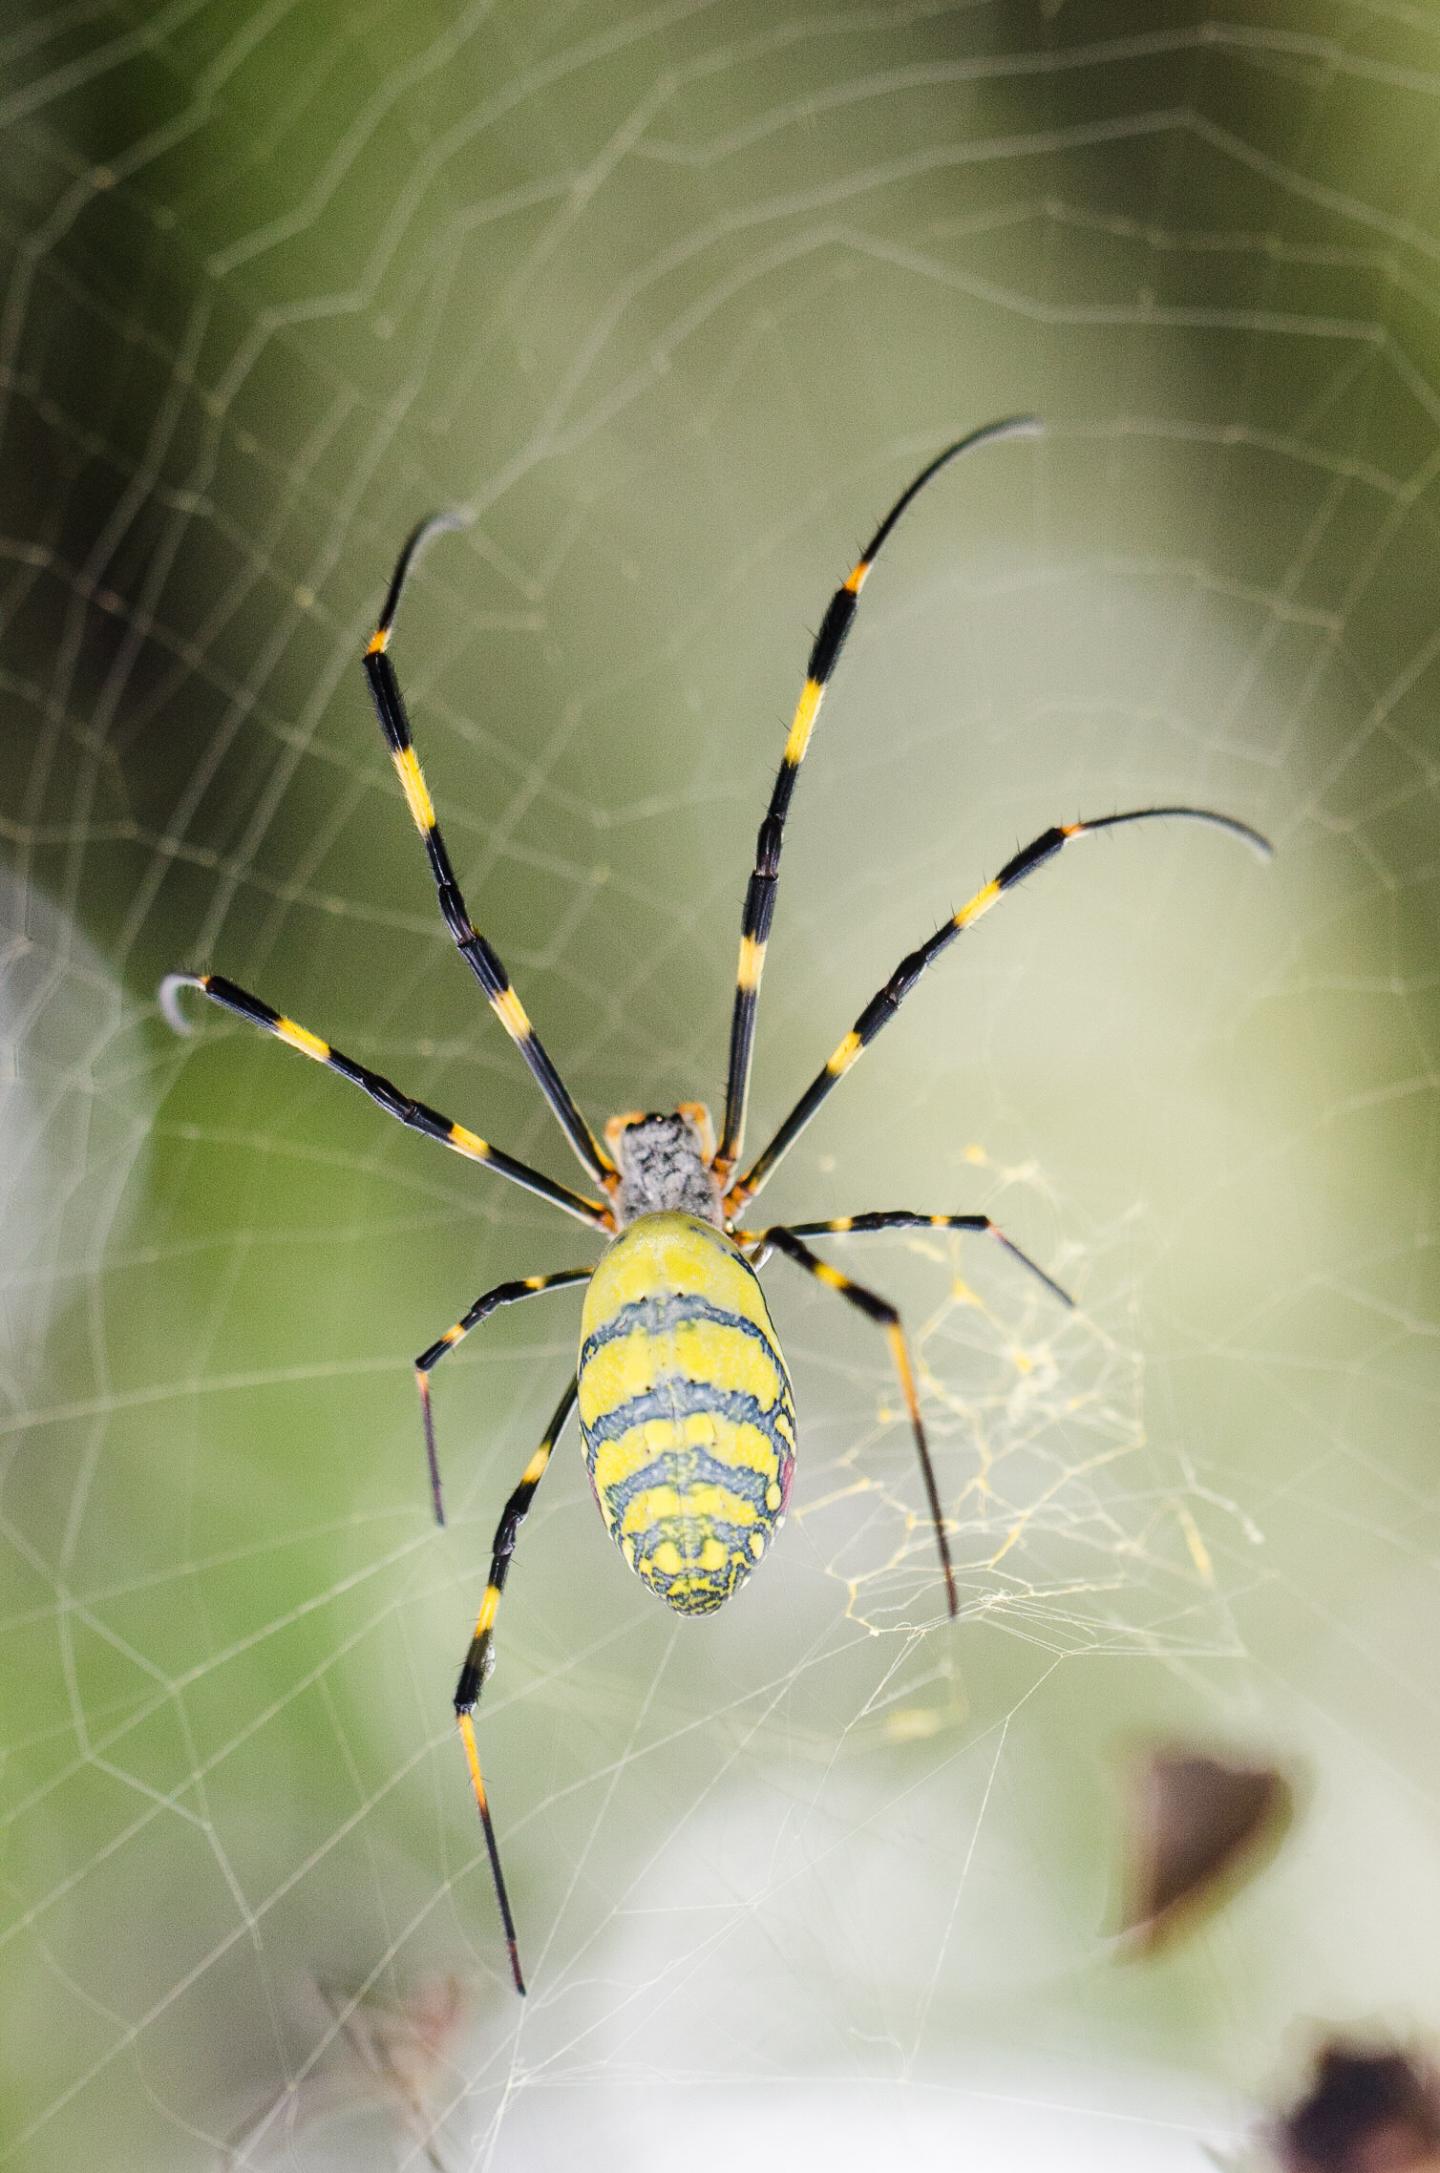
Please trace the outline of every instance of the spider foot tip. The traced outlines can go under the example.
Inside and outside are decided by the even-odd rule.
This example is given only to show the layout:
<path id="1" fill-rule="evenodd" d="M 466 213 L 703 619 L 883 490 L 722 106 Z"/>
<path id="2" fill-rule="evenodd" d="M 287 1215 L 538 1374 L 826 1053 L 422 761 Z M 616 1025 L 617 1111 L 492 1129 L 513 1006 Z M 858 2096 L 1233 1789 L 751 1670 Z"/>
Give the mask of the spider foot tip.
<path id="1" fill-rule="evenodd" d="M 193 1038 L 196 1030 L 193 1022 L 186 1018 L 180 1006 L 179 995 L 181 990 L 189 988 L 204 988 L 202 978 L 191 973 L 177 972 L 166 975 L 159 984 L 157 998 L 161 1014 L 172 1031 L 183 1038 Z"/>

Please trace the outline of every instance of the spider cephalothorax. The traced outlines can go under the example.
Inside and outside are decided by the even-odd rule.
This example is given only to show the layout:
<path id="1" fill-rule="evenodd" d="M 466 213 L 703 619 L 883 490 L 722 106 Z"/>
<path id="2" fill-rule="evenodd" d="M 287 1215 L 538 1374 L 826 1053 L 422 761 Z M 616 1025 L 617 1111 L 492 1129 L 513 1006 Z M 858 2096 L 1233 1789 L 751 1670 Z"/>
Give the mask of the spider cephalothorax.
<path id="1" fill-rule="evenodd" d="M 675 1113 L 630 1113 L 610 1119 L 604 1133 L 606 1146 L 617 1164 L 617 1178 L 610 1189 L 616 1220 L 623 1227 L 644 1214 L 672 1211 L 689 1213 L 721 1226 L 723 1219 L 721 1187 L 713 1170 L 714 1138 L 711 1116 L 703 1104 L 685 1103 Z"/>
<path id="2" fill-rule="evenodd" d="M 495 1619 L 520 1527 L 577 1399 L 588 1467 L 606 1525 L 635 1574 L 678 1613 L 707 1614 L 726 1601 L 765 1554 L 782 1519 L 795 1457 L 792 1390 L 757 1275 L 773 1253 L 783 1254 L 885 1332 L 912 1431 L 951 1615 L 959 1612 L 956 1583 L 906 1335 L 894 1305 L 815 1255 L 804 1240 L 922 1227 L 986 1233 L 1067 1304 L 1066 1294 L 982 1213 L 870 1212 L 742 1230 L 735 1220 L 928 967 L 1008 891 L 1081 836 L 1139 821 L 1178 817 L 1208 822 L 1268 851 L 1250 826 L 1202 808 L 1154 806 L 1055 826 L 1039 834 L 898 966 L 844 1036 L 759 1156 L 743 1167 L 742 1148 L 759 995 L 777 890 L 783 836 L 796 779 L 872 563 L 908 506 L 941 468 L 973 447 L 1038 429 L 1032 418 L 1010 418 L 945 447 L 898 498 L 825 610 L 757 841 L 743 912 L 719 1146 L 703 1105 L 613 1118 L 600 1145 L 542 1044 L 497 954 L 471 921 L 420 766 L 389 648 L 395 614 L 416 552 L 433 533 L 465 523 L 452 513 L 421 523 L 404 546 L 363 664 L 382 730 L 429 863 L 443 917 L 457 948 L 530 1070 L 599 1197 L 576 1191 L 502 1151 L 220 975 L 171 975 L 161 987 L 162 1009 L 182 1031 L 176 993 L 188 985 L 356 1085 L 393 1118 L 557 1206 L 606 1242 L 601 1262 L 505 1282 L 485 1292 L 415 1361 L 435 1518 L 445 1521 L 428 1383 L 431 1370 L 493 1311 L 545 1291 L 588 1284 L 578 1361 L 547 1429 L 506 1502 L 495 1536 L 490 1573 L 453 1699 L 518 1990 L 524 1992 L 515 1932 L 478 1755 L 472 1714 L 493 1661 Z"/>

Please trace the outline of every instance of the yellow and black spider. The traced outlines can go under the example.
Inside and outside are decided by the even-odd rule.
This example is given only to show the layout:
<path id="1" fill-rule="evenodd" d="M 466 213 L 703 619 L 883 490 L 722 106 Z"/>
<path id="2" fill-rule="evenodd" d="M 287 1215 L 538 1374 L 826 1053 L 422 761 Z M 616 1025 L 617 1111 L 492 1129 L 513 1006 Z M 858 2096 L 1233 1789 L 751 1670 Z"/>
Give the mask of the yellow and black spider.
<path id="1" fill-rule="evenodd" d="M 442 913 L 456 945 L 524 1059 L 600 1197 L 577 1193 L 509 1156 L 220 975 L 171 974 L 160 989 L 166 1018 L 184 1032 L 176 992 L 190 986 L 358 1086 L 399 1122 L 496 1171 L 601 1233 L 608 1242 L 597 1264 L 503 1283 L 485 1293 L 415 1361 L 435 1518 L 445 1522 L 428 1382 L 431 1369 L 492 1311 L 547 1290 L 586 1283 L 577 1368 L 498 1522 L 490 1573 L 454 1698 L 517 1990 L 526 1989 L 471 1717 L 493 1662 L 495 1618 L 520 1527 L 576 1400 L 589 1477 L 610 1536 L 641 1580 L 680 1614 L 707 1615 L 729 1598 L 763 1556 L 784 1518 L 797 1446 L 792 1388 L 757 1273 L 773 1251 L 784 1255 L 885 1330 L 908 1413 L 952 1616 L 958 1603 L 943 1513 L 930 1461 L 906 1335 L 895 1307 L 816 1256 L 805 1239 L 922 1227 L 985 1232 L 1066 1305 L 1069 1297 L 985 1215 L 873 1212 L 750 1229 L 737 1221 L 835 1086 L 933 961 L 1003 895 L 1077 837 L 1143 820 L 1181 818 L 1214 824 L 1268 853 L 1268 843 L 1247 824 L 1202 807 L 1149 807 L 1051 827 L 1027 844 L 932 936 L 902 960 L 835 1049 L 763 1151 L 739 1174 L 757 1004 L 777 888 L 785 819 L 815 721 L 875 558 L 904 512 L 929 481 L 959 454 L 1040 428 L 1035 419 L 1017 416 L 972 432 L 934 457 L 896 501 L 825 610 L 759 836 L 744 904 L 723 1121 L 718 1145 L 704 1105 L 613 1117 L 597 1141 L 537 1035 L 498 955 L 471 922 L 419 763 L 388 645 L 404 585 L 421 546 L 465 517 L 446 513 L 420 524 L 403 548 L 363 664 L 382 731 L 430 863 Z"/>

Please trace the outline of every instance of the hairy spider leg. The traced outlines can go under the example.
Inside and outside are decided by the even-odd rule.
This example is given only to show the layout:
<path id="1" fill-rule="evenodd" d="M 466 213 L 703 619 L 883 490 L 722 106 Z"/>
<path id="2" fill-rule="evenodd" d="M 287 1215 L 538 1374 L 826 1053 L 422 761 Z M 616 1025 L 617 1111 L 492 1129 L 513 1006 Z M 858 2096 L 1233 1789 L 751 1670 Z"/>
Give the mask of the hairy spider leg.
<path id="1" fill-rule="evenodd" d="M 907 508 L 934 477 L 953 460 L 986 444 L 1012 437 L 1037 435 L 1042 427 L 1037 417 L 1019 416 L 996 421 L 957 440 L 932 459 L 895 502 L 828 605 L 810 653 L 805 680 L 792 720 L 767 810 L 758 834 L 754 866 L 745 895 L 731 1032 L 724 1119 L 715 1164 L 722 1180 L 728 1180 L 742 1148 L 760 986 L 777 891 L 784 828 L 798 773 L 805 756 L 819 709 L 854 619 L 862 587 L 877 556 Z"/>
<path id="2" fill-rule="evenodd" d="M 406 1126 L 489 1168 L 588 1225 L 607 1232 L 613 1226 L 607 1207 L 573 1192 L 511 1156 L 424 1103 L 407 1096 L 389 1080 L 349 1057 L 321 1037 L 221 975 L 177 973 L 166 976 L 160 987 L 160 1005 L 169 1024 L 182 1035 L 191 1032 L 176 1001 L 181 988 L 197 988 L 212 1001 L 357 1086 L 383 1110 Z"/>
<path id="3" fill-rule="evenodd" d="M 760 1190 L 838 1082 L 889 1021 L 929 966 L 1003 896 L 1076 839 L 1126 824 L 1159 819 L 1188 819 L 1218 827 L 1268 857 L 1270 842 L 1249 825 L 1211 810 L 1185 806 L 1164 806 L 1129 811 L 1050 828 L 1031 841 L 919 948 L 906 956 L 868 1004 L 767 1145 L 726 1196 L 726 1212 L 733 1214 Z"/>
<path id="4" fill-rule="evenodd" d="M 1073 1310 L 1075 1299 L 1025 1252 L 986 1214 L 930 1214 L 906 1210 L 874 1211 L 820 1221 L 792 1221 L 785 1225 L 792 1236 L 804 1240 L 820 1236 L 865 1235 L 899 1229 L 929 1228 L 989 1234 L 1006 1253 L 1040 1281 L 1061 1304 Z M 736 1236 L 743 1242 L 758 1242 L 761 1234 L 737 1231 Z"/>
<path id="5" fill-rule="evenodd" d="M 614 1167 L 580 1112 L 534 1028 L 500 958 L 472 922 L 437 822 L 433 802 L 421 769 L 399 684 L 388 650 L 393 624 L 409 573 L 420 550 L 433 535 L 468 524 L 468 514 L 445 512 L 426 519 L 412 532 L 400 554 L 377 627 L 364 652 L 364 667 L 374 706 L 413 820 L 424 842 L 443 917 L 456 946 L 474 974 L 500 1022 L 521 1053 L 583 1166 L 602 1184 L 614 1177 Z"/>
<path id="6" fill-rule="evenodd" d="M 475 1328 L 497 1310 L 549 1290 L 587 1282 L 595 1271 L 591 1265 L 501 1283 L 479 1297 L 460 1319 L 415 1360 L 415 1372 L 421 1405 L 429 1476 L 436 1524 L 444 1526 L 445 1518 L 429 1386 L 429 1373 Z"/>
<path id="7" fill-rule="evenodd" d="M 494 1629 L 499 1605 L 520 1529 L 548 1465 L 555 1445 L 577 1397 L 577 1384 L 570 1380 L 547 1429 L 504 1508 L 495 1534 L 490 1571 L 454 1696 L 454 1708 L 479 1813 L 516 1991 L 524 1995 L 526 1988 L 520 1963 L 516 1928 L 506 1886 L 476 1742 L 473 1714 L 494 1661 Z"/>
<path id="8" fill-rule="evenodd" d="M 774 1226 L 760 1233 L 752 1262 L 758 1269 L 771 1249 L 777 1250 L 884 1329 L 910 1421 L 946 1587 L 948 1610 L 952 1618 L 958 1614 L 958 1597 L 948 1539 L 920 1409 L 916 1377 L 908 1341 L 898 1310 L 875 1292 L 854 1281 L 812 1252 L 787 1226 Z"/>

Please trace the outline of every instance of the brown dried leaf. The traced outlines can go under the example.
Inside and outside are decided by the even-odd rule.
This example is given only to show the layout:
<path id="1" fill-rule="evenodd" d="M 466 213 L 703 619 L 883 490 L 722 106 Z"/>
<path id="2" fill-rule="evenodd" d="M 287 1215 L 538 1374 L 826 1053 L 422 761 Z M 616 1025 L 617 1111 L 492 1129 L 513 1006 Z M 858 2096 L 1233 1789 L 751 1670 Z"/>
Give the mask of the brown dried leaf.
<path id="1" fill-rule="evenodd" d="M 1440 2173 L 1440 2079 L 1432 2069 L 1403 2052 L 1377 2050 L 1337 2043 L 1322 2050 L 1310 2092 L 1279 2126 L 1274 2138 L 1277 2157 L 1287 2173 Z"/>
<path id="2" fill-rule="evenodd" d="M 1133 1949 L 1150 1954 L 1203 1909 L 1216 1907 L 1270 1859 L 1294 1816 L 1294 1794 L 1289 1780 L 1274 1767 L 1237 1764 L 1187 1746 L 1172 1745 L 1148 1750 L 1135 1759 L 1130 1777 L 1126 1843 L 1127 1895 L 1120 1928 Z"/>

